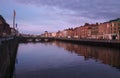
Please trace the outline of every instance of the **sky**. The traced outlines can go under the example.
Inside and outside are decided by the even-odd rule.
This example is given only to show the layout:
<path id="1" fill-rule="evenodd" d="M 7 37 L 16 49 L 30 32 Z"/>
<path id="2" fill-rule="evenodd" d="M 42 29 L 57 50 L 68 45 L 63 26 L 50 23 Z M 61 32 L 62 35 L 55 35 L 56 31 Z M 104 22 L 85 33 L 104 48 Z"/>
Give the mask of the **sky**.
<path id="1" fill-rule="evenodd" d="M 12 27 L 13 14 L 13 10 L 17 11 L 16 12 L 16 22 L 18 26 L 18 29 L 20 33 L 33 34 L 40 34 L 45 32 L 43 31 L 56 32 L 59 30 L 63 30 L 69 28 L 73 28 L 78 27 L 82 25 L 84 25 L 84 23 L 90 23 L 103 22 L 118 18 L 120 18 L 120 0 L 0 0 L 0 13 L 10 25 Z"/>

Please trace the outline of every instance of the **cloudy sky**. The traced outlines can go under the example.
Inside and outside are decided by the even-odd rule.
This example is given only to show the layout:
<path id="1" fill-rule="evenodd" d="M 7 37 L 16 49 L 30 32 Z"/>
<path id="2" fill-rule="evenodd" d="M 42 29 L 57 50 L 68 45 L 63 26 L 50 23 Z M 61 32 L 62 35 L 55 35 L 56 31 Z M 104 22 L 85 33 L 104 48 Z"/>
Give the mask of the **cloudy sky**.
<path id="1" fill-rule="evenodd" d="M 13 12 L 14 8 L 16 12 L 16 22 L 18 25 L 19 31 L 22 33 L 27 33 L 40 34 L 47 30 L 47 31 L 54 32 L 68 28 L 80 26 L 87 22 L 88 23 L 104 22 L 112 19 L 119 18 L 120 16 L 120 0 L 0 0 L 0 13 L 12 27 Z"/>

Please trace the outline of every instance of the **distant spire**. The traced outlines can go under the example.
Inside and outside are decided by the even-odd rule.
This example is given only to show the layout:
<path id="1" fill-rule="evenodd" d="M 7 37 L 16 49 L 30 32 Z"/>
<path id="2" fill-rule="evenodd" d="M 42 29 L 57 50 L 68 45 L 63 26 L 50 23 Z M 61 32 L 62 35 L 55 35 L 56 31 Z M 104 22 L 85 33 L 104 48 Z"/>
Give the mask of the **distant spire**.
<path id="1" fill-rule="evenodd" d="M 13 28 L 15 28 L 15 23 L 16 11 L 14 9 L 13 14 Z"/>
<path id="2" fill-rule="evenodd" d="M 16 15 L 16 11 L 14 9 L 14 18 Z"/>

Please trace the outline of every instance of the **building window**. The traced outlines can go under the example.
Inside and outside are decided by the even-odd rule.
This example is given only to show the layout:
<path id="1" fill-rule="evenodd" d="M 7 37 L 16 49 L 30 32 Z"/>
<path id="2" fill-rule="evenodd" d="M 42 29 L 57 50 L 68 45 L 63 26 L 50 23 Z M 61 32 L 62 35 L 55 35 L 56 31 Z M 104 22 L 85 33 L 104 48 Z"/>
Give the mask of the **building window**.
<path id="1" fill-rule="evenodd" d="M 120 32 L 120 27 L 118 29 Z"/>
<path id="2" fill-rule="evenodd" d="M 113 25 L 116 26 L 116 24 Z"/>
<path id="3" fill-rule="evenodd" d="M 112 27 L 112 23 L 110 26 Z"/>
<path id="4" fill-rule="evenodd" d="M 116 30 L 116 28 L 113 29 Z"/>
<path id="5" fill-rule="evenodd" d="M 113 32 L 116 33 L 116 31 Z"/>
<path id="6" fill-rule="evenodd" d="M 111 27 L 111 32 L 113 30 Z"/>
<path id="7" fill-rule="evenodd" d="M 120 23 L 117 25 L 120 26 Z"/>

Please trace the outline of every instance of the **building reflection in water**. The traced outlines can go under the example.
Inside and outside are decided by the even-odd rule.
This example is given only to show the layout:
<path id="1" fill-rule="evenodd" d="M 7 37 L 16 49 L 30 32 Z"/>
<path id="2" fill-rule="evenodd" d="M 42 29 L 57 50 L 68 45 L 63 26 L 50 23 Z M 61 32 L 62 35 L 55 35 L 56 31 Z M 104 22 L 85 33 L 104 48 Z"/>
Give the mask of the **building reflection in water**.
<path id="1" fill-rule="evenodd" d="M 91 46 L 81 45 L 70 43 L 61 42 L 55 41 L 54 43 L 50 43 L 53 45 L 64 48 L 66 50 L 72 53 L 75 53 L 79 55 L 80 56 L 84 56 L 84 60 L 87 60 L 92 59 L 96 61 L 98 61 L 104 64 L 107 64 L 113 67 L 117 67 L 115 68 L 120 69 L 120 50 L 118 49 L 107 48 L 103 47 L 99 47 Z"/>

